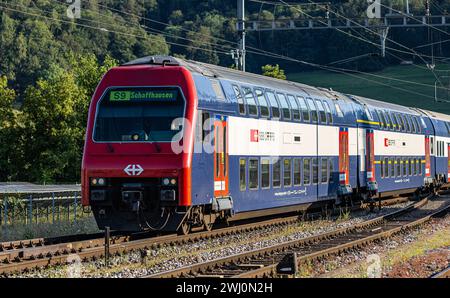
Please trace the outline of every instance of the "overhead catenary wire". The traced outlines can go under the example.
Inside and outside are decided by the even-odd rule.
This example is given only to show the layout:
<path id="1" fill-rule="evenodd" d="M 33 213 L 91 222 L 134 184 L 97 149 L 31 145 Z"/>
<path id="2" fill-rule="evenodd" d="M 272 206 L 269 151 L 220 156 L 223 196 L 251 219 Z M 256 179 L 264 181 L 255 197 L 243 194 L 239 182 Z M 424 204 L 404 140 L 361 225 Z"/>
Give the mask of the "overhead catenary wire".
<path id="1" fill-rule="evenodd" d="M 308 65 L 314 67 L 344 74 L 361 79 L 372 82 L 376 84 L 382 85 L 409 93 L 410 93 L 430 98 L 433 98 L 425 94 L 416 92 L 402 88 L 393 86 L 379 82 L 379 81 L 372 80 L 352 74 L 346 72 L 351 71 L 351 70 L 342 69 L 336 68 L 332 68 L 318 64 L 308 62 L 273 53 L 263 50 L 257 51 L 259 52 L 249 51 L 249 52 L 257 55 L 261 55 L 269 57 L 281 59 L 293 62 L 296 62 Z M 97 30 L 103 31 L 102 28 L 72 22 L 36 14 L 31 13 L 23 11 L 2 6 L 1 8 L 17 12 L 53 20 L 72 24 Z M 128 33 L 120 32 L 113 30 L 106 30 L 109 32 L 137 37 L 146 38 L 142 36 Z M 413 84 L 417 84 L 426 85 L 417 82 L 402 80 L 404 82 Z M 377 76 L 386 79 L 396 79 L 390 77 L 384 76 Z M 200 50 L 211 51 L 210 49 L 198 48 Z M 362 72 L 359 73 L 369 75 L 373 75 Z M 178 45 L 185 46 L 187 45 L 175 44 Z M 6 3 L 0 2 L 1 5 Z M 431 84 L 426 86 L 431 87 Z"/>

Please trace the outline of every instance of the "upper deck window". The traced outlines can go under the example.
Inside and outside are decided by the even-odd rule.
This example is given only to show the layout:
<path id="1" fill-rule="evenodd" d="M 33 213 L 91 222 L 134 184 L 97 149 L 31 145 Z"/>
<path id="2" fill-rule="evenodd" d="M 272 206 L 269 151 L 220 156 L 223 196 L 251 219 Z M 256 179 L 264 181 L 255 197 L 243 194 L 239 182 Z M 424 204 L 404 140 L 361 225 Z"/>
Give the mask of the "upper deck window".
<path id="1" fill-rule="evenodd" d="M 370 111 L 367 106 L 364 105 L 364 111 L 366 116 L 369 121 L 373 121 L 373 117 Z"/>
<path id="2" fill-rule="evenodd" d="M 339 117 L 343 117 L 344 115 L 339 103 L 337 102 L 335 102 L 335 106 L 337 113 L 337 114 Z"/>
<path id="3" fill-rule="evenodd" d="M 415 123 L 417 128 L 417 132 L 420 133 L 422 132 L 422 128 L 421 125 L 420 125 L 417 117 L 413 117 L 413 119 Z"/>
<path id="4" fill-rule="evenodd" d="M 246 105 L 244 101 L 243 97 L 240 90 L 238 86 L 234 85 L 233 84 L 233 89 L 238 102 L 239 108 L 239 112 L 241 115 L 245 115 L 246 113 Z"/>
<path id="5" fill-rule="evenodd" d="M 313 100 L 309 98 L 307 98 L 308 105 L 310 109 L 311 113 L 312 122 L 317 123 L 318 119 L 318 115 L 316 107 Z"/>
<path id="6" fill-rule="evenodd" d="M 399 126 L 399 130 L 400 130 L 404 131 L 405 129 L 405 125 L 401 116 L 402 115 L 396 114 Z"/>
<path id="7" fill-rule="evenodd" d="M 324 102 L 326 112 L 327 116 L 327 119 L 329 123 L 333 123 L 333 118 L 330 106 L 328 102 Z"/>
<path id="8" fill-rule="evenodd" d="M 298 101 L 300 106 L 303 118 L 304 121 L 308 122 L 310 121 L 310 117 L 309 110 L 304 98 L 299 96 L 297 96 Z"/>
<path id="9" fill-rule="evenodd" d="M 410 116 L 409 119 L 411 124 L 412 132 L 414 133 L 418 132 L 418 130 L 413 116 Z"/>
<path id="10" fill-rule="evenodd" d="M 421 116 L 420 118 L 423 129 L 426 129 L 427 127 L 427 126 L 423 118 Z"/>
<path id="11" fill-rule="evenodd" d="M 393 124 L 391 120 L 390 116 L 388 112 L 384 111 L 384 113 L 387 125 L 389 129 L 393 129 Z"/>
<path id="12" fill-rule="evenodd" d="M 393 126 L 393 129 L 400 130 L 399 122 L 398 122 L 396 117 L 394 113 L 391 113 L 391 117 L 393 124 L 394 128 Z"/>
<path id="13" fill-rule="evenodd" d="M 272 92 L 266 92 L 267 97 L 271 106 L 272 117 L 275 118 L 279 118 L 280 116 L 280 114 L 279 105 L 274 93 Z"/>
<path id="14" fill-rule="evenodd" d="M 243 87 L 242 89 L 244 93 L 244 97 L 246 102 L 247 102 L 248 107 L 249 115 L 256 116 L 258 115 L 258 109 L 253 93 L 251 89 L 247 87 Z"/>
<path id="15" fill-rule="evenodd" d="M 450 122 L 445 122 L 445 124 L 447 128 L 448 134 L 450 134 Z"/>
<path id="16" fill-rule="evenodd" d="M 284 94 L 278 93 L 277 94 L 278 98 L 280 102 L 282 109 L 283 118 L 286 120 L 290 120 L 291 119 L 290 108 L 286 98 Z"/>
<path id="17" fill-rule="evenodd" d="M 327 120 L 324 107 L 323 108 L 323 103 L 319 100 L 317 99 L 315 100 L 319 111 L 320 118 L 320 122 L 322 123 L 326 123 L 327 121 Z"/>
<path id="18" fill-rule="evenodd" d="M 182 125 L 174 125 L 174 120 L 184 116 L 185 102 L 180 90 L 175 87 L 143 87 L 141 88 L 115 88 L 106 92 L 98 104 L 93 135 L 94 141 L 103 142 L 165 142 L 178 141 L 173 138 L 180 132 Z"/>
<path id="19" fill-rule="evenodd" d="M 292 112 L 293 118 L 295 121 L 299 121 L 301 120 L 299 107 L 297 102 L 294 96 L 290 95 L 287 95 L 287 97 L 289 101 L 290 105 L 292 108 Z"/>
<path id="20" fill-rule="evenodd" d="M 264 92 L 260 89 L 255 89 L 255 94 L 257 98 L 260 109 L 261 117 L 268 118 L 269 116 L 269 109 L 268 104 L 264 95 Z"/>
<path id="21" fill-rule="evenodd" d="M 407 115 L 403 115 L 404 123 L 405 123 L 405 127 L 407 132 L 411 132 L 411 128 L 408 120 L 409 117 Z"/>
<path id="22" fill-rule="evenodd" d="M 377 113 L 379 118 L 381 128 L 387 127 L 386 126 L 386 121 L 382 112 L 378 110 L 377 109 Z"/>
<path id="23" fill-rule="evenodd" d="M 225 96 L 222 89 L 220 82 L 217 80 L 211 80 L 212 87 L 216 95 L 218 100 L 225 101 Z"/>

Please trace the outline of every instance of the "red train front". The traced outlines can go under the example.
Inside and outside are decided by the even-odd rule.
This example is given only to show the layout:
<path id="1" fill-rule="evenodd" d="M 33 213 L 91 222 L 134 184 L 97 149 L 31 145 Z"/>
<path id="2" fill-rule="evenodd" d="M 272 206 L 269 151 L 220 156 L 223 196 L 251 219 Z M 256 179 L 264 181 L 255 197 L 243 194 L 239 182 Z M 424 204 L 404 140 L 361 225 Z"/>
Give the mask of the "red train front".
<path id="1" fill-rule="evenodd" d="M 106 74 L 97 88 L 90 106 L 82 168 L 83 205 L 90 205 L 100 228 L 107 226 L 120 230 L 176 230 L 183 219 L 186 209 L 190 205 L 191 197 L 190 165 L 192 158 L 192 125 L 183 125 L 183 121 L 193 122 L 195 118 L 196 93 L 190 72 L 183 67 L 172 65 L 170 60 L 150 65 L 136 61 L 132 65 L 113 68 Z M 173 145 L 185 148 L 181 153 L 174 153 Z"/>

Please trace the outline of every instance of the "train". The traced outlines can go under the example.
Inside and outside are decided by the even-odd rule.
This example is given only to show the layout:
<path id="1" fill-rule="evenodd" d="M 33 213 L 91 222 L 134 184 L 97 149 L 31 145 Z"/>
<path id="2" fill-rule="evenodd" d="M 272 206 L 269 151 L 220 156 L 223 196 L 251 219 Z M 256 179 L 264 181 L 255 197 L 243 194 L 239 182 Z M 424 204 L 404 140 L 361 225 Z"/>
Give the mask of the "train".
<path id="1" fill-rule="evenodd" d="M 93 95 L 89 110 L 82 164 L 82 204 L 91 207 L 99 228 L 123 231 L 177 231 L 185 235 L 194 229 L 211 230 L 215 224 L 266 216 L 273 216 L 327 206 L 332 207 L 357 201 L 374 202 L 397 195 L 431 192 L 450 181 L 450 116 L 422 109 L 403 106 L 307 85 L 179 58 L 155 55 L 141 58 L 113 68 L 105 74 Z"/>

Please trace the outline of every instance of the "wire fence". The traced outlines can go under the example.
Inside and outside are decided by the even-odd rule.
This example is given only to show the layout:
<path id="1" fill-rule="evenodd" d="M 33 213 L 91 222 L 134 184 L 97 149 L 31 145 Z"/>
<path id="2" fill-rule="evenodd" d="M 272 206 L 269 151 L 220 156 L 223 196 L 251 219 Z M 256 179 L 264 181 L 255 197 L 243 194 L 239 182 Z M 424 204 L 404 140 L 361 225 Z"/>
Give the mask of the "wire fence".
<path id="1" fill-rule="evenodd" d="M 81 201 L 81 195 L 79 191 L 75 192 L 52 193 L 46 194 L 6 194 L 0 197 L 0 227 L 19 224 L 30 225 L 40 223 L 50 223 L 75 222 L 79 219 L 92 216 L 90 208 L 82 206 Z"/>

